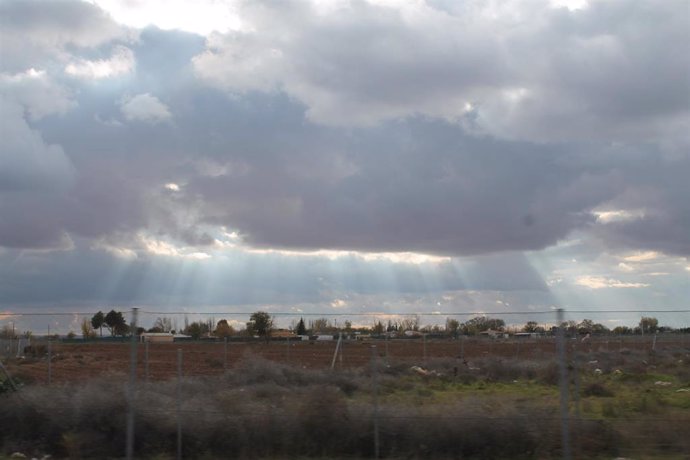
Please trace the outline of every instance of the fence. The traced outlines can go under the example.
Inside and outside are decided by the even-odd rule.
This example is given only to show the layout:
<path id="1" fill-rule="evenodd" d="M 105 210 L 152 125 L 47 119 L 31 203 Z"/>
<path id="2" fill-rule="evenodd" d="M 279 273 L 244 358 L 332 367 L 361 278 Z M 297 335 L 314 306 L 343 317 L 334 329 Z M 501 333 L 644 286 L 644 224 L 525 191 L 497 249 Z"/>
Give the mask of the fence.
<path id="1" fill-rule="evenodd" d="M 630 363 L 654 366 L 661 355 L 676 359 L 690 353 L 690 336 L 672 333 L 643 336 L 602 336 L 589 339 L 545 336 L 503 339 L 458 337 L 441 339 L 424 336 L 403 339 L 379 338 L 318 341 L 277 340 L 266 343 L 262 340 L 174 343 L 170 344 L 140 343 L 136 340 L 125 343 L 91 341 L 66 343 L 43 338 L 2 340 L 0 346 L 10 374 L 18 374 L 35 383 L 61 388 L 108 373 L 110 380 L 125 383 L 118 397 L 125 414 L 122 452 L 131 459 L 148 448 L 142 437 L 152 430 L 151 424 L 174 425 L 174 445 L 164 444 L 180 458 L 190 456 L 188 444 L 197 445 L 206 435 L 199 434 L 197 425 L 207 426 L 209 418 L 232 426 L 238 420 L 252 426 L 259 418 L 268 427 L 304 423 L 318 431 L 320 424 L 334 424 L 334 432 L 344 436 L 337 427 L 340 422 L 358 434 L 371 448 L 360 448 L 359 455 L 371 457 L 391 456 L 406 443 L 400 437 L 408 423 L 434 424 L 459 436 L 464 436 L 450 427 L 457 425 L 465 428 L 485 430 L 492 426 L 510 431 L 509 425 L 551 433 L 559 456 L 565 458 L 582 457 L 582 438 L 593 435 L 602 420 L 582 414 L 579 376 L 585 371 L 612 373 L 616 370 L 600 370 L 607 355 L 630 356 Z M 552 361 L 559 365 L 556 381 L 559 385 L 558 404 L 552 404 L 537 418 L 500 410 L 496 413 L 469 413 L 466 407 L 441 413 L 399 408 L 381 395 L 382 386 L 389 393 L 392 373 L 404 380 L 410 375 L 424 379 L 432 386 L 436 380 L 455 382 L 470 381 L 474 371 L 501 381 L 501 372 L 515 372 L 521 376 L 535 363 Z M 234 400 L 233 410 L 208 404 L 189 405 L 190 389 L 198 385 L 199 391 L 222 395 L 224 382 L 238 392 L 244 383 L 248 388 L 261 387 L 262 381 L 251 382 L 251 364 L 261 362 L 270 382 L 273 365 L 281 370 L 282 379 L 303 371 L 320 370 L 333 377 L 314 377 L 322 374 L 306 374 L 302 379 L 317 378 L 328 382 L 337 381 L 354 369 L 364 373 L 355 378 L 369 395 L 367 402 L 346 411 L 347 423 L 337 400 L 330 406 L 316 400 L 300 407 L 297 413 L 307 412 L 312 425 L 267 397 L 276 407 L 257 406 L 242 411 L 243 403 Z M 655 439 L 648 437 L 645 441 L 651 452 L 675 452 L 687 448 L 687 421 L 675 413 L 668 417 L 653 417 L 646 413 L 640 420 L 615 417 L 607 426 L 616 433 L 631 433 L 640 441 L 652 422 L 675 427 L 671 435 L 655 430 Z M 74 413 L 72 405 L 65 402 L 52 408 L 57 412 Z M 199 377 L 218 379 L 208 384 L 193 379 Z M 560 435 L 549 432 L 554 426 L 560 428 Z M 165 407 L 158 407 L 153 401 L 166 401 Z M 627 448 L 621 444 L 617 452 L 625 454 Z M 335 421 L 327 412 L 336 410 Z M 607 432 L 600 429 L 595 438 Z M 462 446 L 472 442 L 463 438 Z M 516 431 L 515 437 L 527 435 Z"/>

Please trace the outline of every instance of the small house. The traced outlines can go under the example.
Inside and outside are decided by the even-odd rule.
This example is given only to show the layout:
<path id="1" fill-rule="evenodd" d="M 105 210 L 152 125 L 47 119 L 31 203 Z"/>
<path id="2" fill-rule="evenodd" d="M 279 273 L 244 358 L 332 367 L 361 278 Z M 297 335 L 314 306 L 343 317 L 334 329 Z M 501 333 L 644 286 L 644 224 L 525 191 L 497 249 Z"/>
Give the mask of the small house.
<path id="1" fill-rule="evenodd" d="M 158 343 L 173 343 L 174 339 L 174 335 L 169 332 L 165 333 L 165 332 L 160 333 L 156 332 L 145 332 L 140 335 L 141 342 Z"/>

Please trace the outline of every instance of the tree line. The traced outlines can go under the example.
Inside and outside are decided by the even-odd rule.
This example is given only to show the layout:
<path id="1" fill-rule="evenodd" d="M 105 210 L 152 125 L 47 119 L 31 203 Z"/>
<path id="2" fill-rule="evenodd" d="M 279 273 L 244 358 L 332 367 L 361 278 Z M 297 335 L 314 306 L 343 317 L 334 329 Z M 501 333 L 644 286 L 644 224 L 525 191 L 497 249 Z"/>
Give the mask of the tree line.
<path id="1" fill-rule="evenodd" d="M 385 322 L 375 321 L 372 325 L 356 326 L 349 320 L 345 320 L 339 324 L 337 319 L 317 318 L 306 321 L 302 318 L 291 323 L 287 331 L 296 335 L 343 334 L 365 334 L 394 336 L 412 333 L 443 335 L 452 337 L 477 335 L 491 331 L 502 333 L 512 333 L 519 332 L 543 335 L 554 334 L 558 328 L 553 325 L 544 325 L 534 321 L 528 321 L 524 325 L 508 327 L 503 319 L 486 316 L 476 316 L 462 323 L 455 318 L 447 317 L 444 325 L 422 325 L 419 315 L 411 315 L 397 319 L 390 319 Z M 245 324 L 232 323 L 225 319 L 216 320 L 212 318 L 202 321 L 190 322 L 185 316 L 183 325 L 178 326 L 177 321 L 167 317 L 157 317 L 151 328 L 138 327 L 136 333 L 150 332 L 157 333 L 179 333 L 197 339 L 208 337 L 222 338 L 235 336 L 262 337 L 267 339 L 277 331 L 274 318 L 267 312 L 257 311 L 250 315 L 249 320 Z M 659 321 L 653 317 L 642 317 L 636 327 L 620 326 L 611 329 L 590 319 L 584 319 L 579 322 L 570 320 L 561 324 L 568 335 L 615 335 L 650 334 L 675 331 L 682 332 L 690 332 L 690 328 L 674 329 L 668 326 L 659 326 Z M 85 318 L 82 323 L 82 337 L 91 338 L 103 335 L 103 328 L 112 336 L 129 336 L 132 332 L 121 312 L 112 310 L 107 313 L 99 311 L 89 320 Z M 9 335 L 7 324 L 0 332 L 0 337 Z"/>

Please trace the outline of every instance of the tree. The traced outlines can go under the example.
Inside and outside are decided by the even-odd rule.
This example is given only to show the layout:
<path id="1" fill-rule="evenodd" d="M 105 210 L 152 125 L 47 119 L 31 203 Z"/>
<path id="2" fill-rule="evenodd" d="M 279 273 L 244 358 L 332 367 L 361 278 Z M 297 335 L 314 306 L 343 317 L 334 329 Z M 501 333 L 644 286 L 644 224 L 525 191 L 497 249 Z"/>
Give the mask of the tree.
<path id="1" fill-rule="evenodd" d="M 648 333 L 655 333 L 658 328 L 658 320 L 653 317 L 642 317 L 640 321 L 639 326 L 643 334 Z"/>
<path id="2" fill-rule="evenodd" d="M 111 336 L 120 335 L 125 335 L 128 330 L 125 320 L 121 312 L 117 312 L 112 310 L 106 314 L 104 320 L 104 325 L 111 331 Z"/>
<path id="3" fill-rule="evenodd" d="M 414 316 L 409 316 L 405 318 L 400 322 L 399 326 L 399 330 L 404 332 L 409 330 L 414 331 L 418 331 L 420 326 L 420 318 L 416 315 L 412 315 Z"/>
<path id="4" fill-rule="evenodd" d="M 333 330 L 334 328 L 330 322 L 327 318 L 317 318 L 319 319 L 312 320 L 310 325 L 310 329 L 311 329 L 313 333 L 323 333 L 328 332 Z"/>
<path id="5" fill-rule="evenodd" d="M 503 330 L 505 326 L 504 320 L 496 318 L 492 318 L 484 316 L 480 316 L 473 318 L 462 324 L 463 333 L 469 335 L 475 335 L 481 332 L 489 330 Z"/>
<path id="6" fill-rule="evenodd" d="M 299 335 L 306 335 L 307 331 L 306 332 L 306 327 L 303 318 L 300 318 L 300 320 L 296 328 L 296 334 Z"/>
<path id="7" fill-rule="evenodd" d="M 253 335 L 255 334 L 265 338 L 267 342 L 268 342 L 273 325 L 273 318 L 266 312 L 258 311 L 251 314 L 250 320 L 247 324 L 247 328 L 248 332 Z"/>
<path id="8" fill-rule="evenodd" d="M 376 323 L 375 323 L 371 330 L 373 334 L 379 335 L 383 334 L 384 330 L 384 328 L 383 324 L 379 321 Z"/>
<path id="9" fill-rule="evenodd" d="M 102 336 L 102 328 L 105 322 L 105 317 L 103 313 L 104 312 L 99 311 L 92 317 L 91 322 L 91 324 L 94 329 L 98 329 L 100 332 L 100 336 Z"/>
<path id="10" fill-rule="evenodd" d="M 208 332 L 206 323 L 196 322 L 191 322 L 193 323 L 186 325 L 188 326 L 184 329 L 184 333 L 190 336 L 195 340 L 198 340 L 204 333 Z"/>
<path id="11" fill-rule="evenodd" d="M 92 326 L 92 322 L 91 322 L 86 318 L 85 317 L 82 321 L 81 326 L 82 335 L 84 339 L 90 339 L 95 337 L 96 336 L 96 332 L 94 328 Z"/>
<path id="12" fill-rule="evenodd" d="M 628 335 L 632 333 L 632 329 L 630 327 L 626 326 L 618 326 L 614 328 L 612 332 L 617 335 Z"/>
<path id="13" fill-rule="evenodd" d="M 167 317 L 158 317 L 155 322 L 152 329 L 156 329 L 156 331 L 163 332 L 168 333 L 166 332 L 171 332 L 173 328 L 171 319 Z"/>
<path id="14" fill-rule="evenodd" d="M 459 321 L 453 318 L 447 318 L 446 320 L 446 324 L 445 328 L 447 333 L 452 336 L 455 337 L 457 336 L 460 325 Z"/>
<path id="15" fill-rule="evenodd" d="M 531 333 L 544 332 L 544 329 L 541 327 L 539 325 L 536 321 L 528 321 L 522 329 L 523 332 Z"/>
<path id="16" fill-rule="evenodd" d="M 596 335 L 601 335 L 609 333 L 610 331 L 608 327 L 604 325 L 599 323 L 595 323 L 592 327 L 592 333 Z"/>
<path id="17" fill-rule="evenodd" d="M 594 328 L 594 323 L 592 320 L 588 319 L 583 319 L 577 326 L 577 330 L 579 334 L 583 334 L 592 333 Z"/>
<path id="18" fill-rule="evenodd" d="M 235 332 L 233 328 L 228 323 L 226 319 L 220 319 L 217 324 L 214 333 L 215 336 L 223 338 L 233 335 Z"/>

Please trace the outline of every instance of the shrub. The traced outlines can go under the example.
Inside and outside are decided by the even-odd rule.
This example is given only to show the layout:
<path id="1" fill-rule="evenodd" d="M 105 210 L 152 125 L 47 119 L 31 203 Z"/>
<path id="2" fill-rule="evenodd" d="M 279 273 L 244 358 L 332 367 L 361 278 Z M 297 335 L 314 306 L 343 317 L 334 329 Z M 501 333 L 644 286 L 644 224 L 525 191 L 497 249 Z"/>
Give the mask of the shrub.
<path id="1" fill-rule="evenodd" d="M 603 385 L 595 382 L 587 385 L 583 390 L 583 396 L 607 397 L 613 397 L 614 395 L 612 391 L 607 388 Z"/>

